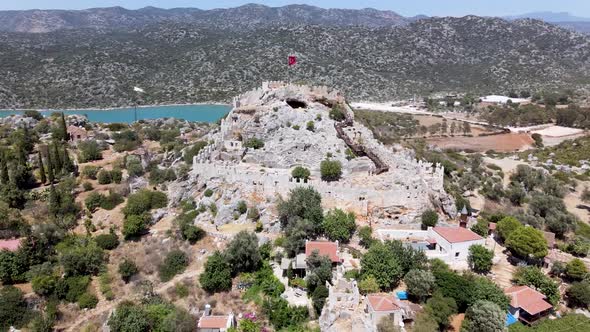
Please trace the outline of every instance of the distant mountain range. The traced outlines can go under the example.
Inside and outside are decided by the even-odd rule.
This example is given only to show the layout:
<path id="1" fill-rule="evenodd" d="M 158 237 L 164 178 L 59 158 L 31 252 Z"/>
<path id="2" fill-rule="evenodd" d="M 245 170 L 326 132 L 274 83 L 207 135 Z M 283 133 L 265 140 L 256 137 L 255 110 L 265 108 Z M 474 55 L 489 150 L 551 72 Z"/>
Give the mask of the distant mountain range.
<path id="1" fill-rule="evenodd" d="M 514 16 L 508 16 L 504 18 L 512 20 L 518 19 L 529 18 L 541 20 L 551 23 L 570 22 L 590 22 L 590 18 L 580 17 L 572 15 L 566 12 L 533 12 Z"/>
<path id="2" fill-rule="evenodd" d="M 332 25 L 316 25 L 251 22 L 232 19 L 223 20 L 216 17 L 210 23 L 162 22 L 134 28 L 69 28 L 41 34 L 31 33 L 0 32 L 0 108 L 108 107 L 135 104 L 137 96 L 134 85 L 145 89 L 141 103 L 174 103 L 230 100 L 232 96 L 257 86 L 264 80 L 286 80 L 286 55 L 298 55 L 298 63 L 290 72 L 292 82 L 327 85 L 341 90 L 354 100 L 390 100 L 403 97 L 443 92 L 499 93 L 512 91 L 586 87 L 590 82 L 590 38 L 542 21 L 526 19 L 513 21 L 473 16 L 457 18 L 428 18 L 396 25 L 370 27 L 346 23 L 334 17 Z M 240 17 L 255 17 L 266 8 L 249 6 L 232 12 L 240 12 Z"/>
<path id="3" fill-rule="evenodd" d="M 64 29 L 137 29 L 153 24 L 168 22 L 206 25 L 210 27 L 225 27 L 248 28 L 275 25 L 293 24 L 331 26 L 351 26 L 380 27 L 403 26 L 420 19 L 429 18 L 424 15 L 405 17 L 393 11 L 385 11 L 367 8 L 358 10 L 346 9 L 327 9 L 306 5 L 290 5 L 282 7 L 270 7 L 258 4 L 248 4 L 236 8 L 204 10 L 193 8 L 181 8 L 165 9 L 150 7 L 134 10 L 130 10 L 120 7 L 96 8 L 81 10 L 44 10 L 0 11 L 0 31 L 16 32 L 44 33 Z M 590 18 L 578 17 L 565 12 L 533 12 L 527 14 L 503 17 L 508 20 L 514 20 L 527 18 L 538 19 L 580 32 L 590 33 Z"/>
<path id="4" fill-rule="evenodd" d="M 153 7 L 148 7 L 136 10 L 129 10 L 121 7 L 99 8 L 83 10 L 37 10 L 15 11 L 0 11 L 0 31 L 21 32 L 48 32 L 64 29 L 92 28 L 97 29 L 138 28 L 151 24 L 162 22 L 205 24 L 209 26 L 255 26 L 275 24 L 296 24 L 338 26 L 350 26 L 357 25 L 375 27 L 404 25 L 422 17 L 408 18 L 391 11 L 382 11 L 371 9 L 352 10 L 348 9 L 326 9 L 305 5 L 290 5 L 282 7 L 271 7 L 255 4 L 250 4 L 239 7 L 224 9 L 204 10 L 193 8 L 162 9 Z"/>

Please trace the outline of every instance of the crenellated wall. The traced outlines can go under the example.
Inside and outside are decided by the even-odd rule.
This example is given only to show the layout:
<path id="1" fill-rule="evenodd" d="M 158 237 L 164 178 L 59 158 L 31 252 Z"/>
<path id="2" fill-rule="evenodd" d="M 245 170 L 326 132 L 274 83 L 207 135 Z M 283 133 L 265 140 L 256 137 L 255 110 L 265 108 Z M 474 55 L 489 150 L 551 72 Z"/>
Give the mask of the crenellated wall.
<path id="1" fill-rule="evenodd" d="M 346 181 L 332 182 L 317 180 L 310 180 L 306 182 L 299 182 L 291 177 L 288 170 L 259 168 L 259 170 L 247 169 L 239 165 L 216 162 L 201 162 L 195 157 L 193 165 L 193 171 L 201 181 L 208 181 L 214 178 L 219 178 L 228 183 L 239 183 L 247 185 L 255 191 L 260 191 L 267 195 L 279 194 L 286 195 L 293 189 L 302 186 L 311 186 L 319 192 L 323 197 L 337 201 L 358 211 L 366 213 L 368 205 L 381 207 L 402 206 L 409 208 L 419 209 L 428 203 L 428 191 L 424 186 L 412 185 L 400 185 L 388 190 L 377 190 L 369 186 L 365 187 L 359 186 Z"/>

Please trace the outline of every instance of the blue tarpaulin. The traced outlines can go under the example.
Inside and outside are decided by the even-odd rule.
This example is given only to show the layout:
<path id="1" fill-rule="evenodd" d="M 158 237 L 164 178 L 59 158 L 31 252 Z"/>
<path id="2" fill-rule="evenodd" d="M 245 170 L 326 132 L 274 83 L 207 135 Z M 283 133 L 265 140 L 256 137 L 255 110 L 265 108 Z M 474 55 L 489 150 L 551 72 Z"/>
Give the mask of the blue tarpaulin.
<path id="1" fill-rule="evenodd" d="M 397 298 L 401 300 L 406 300 L 408 299 L 407 292 L 405 291 L 398 291 L 396 294 Z"/>
<path id="2" fill-rule="evenodd" d="M 507 313 L 506 319 L 505 326 L 509 326 L 519 321 L 518 320 L 518 319 L 514 317 L 511 313 Z"/>

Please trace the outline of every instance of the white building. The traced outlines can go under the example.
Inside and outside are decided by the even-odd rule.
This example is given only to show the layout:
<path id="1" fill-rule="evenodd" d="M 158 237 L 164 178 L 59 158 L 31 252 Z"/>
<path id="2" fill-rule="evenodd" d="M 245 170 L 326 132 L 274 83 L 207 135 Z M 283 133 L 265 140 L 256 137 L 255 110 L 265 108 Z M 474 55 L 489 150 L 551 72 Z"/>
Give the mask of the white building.
<path id="1" fill-rule="evenodd" d="M 509 99 L 512 103 L 527 103 L 531 101 L 529 99 L 519 98 L 511 98 L 506 96 L 496 95 L 491 95 L 487 96 L 481 97 L 481 102 L 485 103 L 496 104 L 504 104 L 508 103 Z"/>
<path id="2" fill-rule="evenodd" d="M 472 231 L 468 229 L 460 227 L 448 227 L 436 227 L 425 230 L 399 230 L 381 229 L 377 230 L 377 234 L 382 241 L 391 240 L 399 240 L 417 249 L 423 250 L 429 259 L 439 258 L 449 264 L 453 264 L 454 268 L 466 268 L 469 249 L 474 244 L 485 245 L 485 239 Z"/>
<path id="3" fill-rule="evenodd" d="M 472 245 L 485 245 L 485 239 L 479 235 L 468 229 L 460 227 L 434 227 L 428 229 L 428 241 L 432 246 L 432 250 L 437 254 L 429 255 L 430 256 L 437 256 L 431 258 L 438 258 L 448 263 L 466 262 L 468 257 L 469 249 Z"/>

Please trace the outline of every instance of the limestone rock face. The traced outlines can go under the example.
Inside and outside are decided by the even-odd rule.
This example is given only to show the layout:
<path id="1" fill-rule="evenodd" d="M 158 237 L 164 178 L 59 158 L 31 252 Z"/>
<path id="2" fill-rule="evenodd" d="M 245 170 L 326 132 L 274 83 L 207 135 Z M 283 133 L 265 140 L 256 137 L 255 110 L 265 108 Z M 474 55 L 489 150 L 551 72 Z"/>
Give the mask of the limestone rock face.
<path id="1" fill-rule="evenodd" d="M 68 115 L 65 117 L 67 125 L 70 125 L 79 127 L 83 127 L 88 123 L 88 119 L 86 116 L 78 114 L 70 114 L 72 115 Z"/>
<path id="2" fill-rule="evenodd" d="M 10 126 L 8 127 L 17 128 L 30 128 L 28 129 L 35 127 L 38 122 L 37 120 L 30 117 L 26 117 L 22 115 L 11 115 L 13 116 L 9 116 L 2 118 L 0 118 L 0 124 Z"/>
<path id="3" fill-rule="evenodd" d="M 322 202 L 325 208 L 340 208 L 367 217 L 382 219 L 377 222 L 391 224 L 409 224 L 420 223 L 417 217 L 425 209 L 434 205 L 443 208 L 450 216 L 456 213 L 453 209 L 454 201 L 444 191 L 443 183 L 444 169 L 440 165 L 417 160 L 413 152 L 401 146 L 386 146 L 374 138 L 370 130 L 354 120 L 354 114 L 339 93 L 327 89 L 287 84 L 280 82 L 265 82 L 261 88 L 246 93 L 235 98 L 233 110 L 221 122 L 218 130 L 209 133 L 206 139 L 211 143 L 195 157 L 191 177 L 199 185 L 218 189 L 219 193 L 208 199 L 202 198 L 200 204 L 210 206 L 214 202 L 217 209 L 209 217 L 199 216 L 197 222 L 212 222 L 217 225 L 250 222 L 235 213 L 235 203 L 240 200 L 251 201 L 255 197 L 257 207 L 269 213 L 277 213 L 271 209 L 264 209 L 275 205 L 277 196 L 286 197 L 293 188 L 310 185 L 322 195 Z M 327 159 L 339 161 L 342 166 L 342 176 L 338 181 L 328 182 L 322 180 L 320 174 L 320 162 Z M 294 181 L 291 176 L 292 168 L 300 165 L 306 167 L 311 171 L 310 180 L 303 182 Z M 264 230 L 278 231 L 273 218 L 260 214 Z M 336 107 L 343 117 L 337 121 L 330 117 L 330 111 Z"/>

